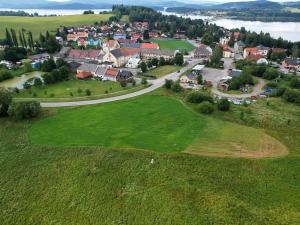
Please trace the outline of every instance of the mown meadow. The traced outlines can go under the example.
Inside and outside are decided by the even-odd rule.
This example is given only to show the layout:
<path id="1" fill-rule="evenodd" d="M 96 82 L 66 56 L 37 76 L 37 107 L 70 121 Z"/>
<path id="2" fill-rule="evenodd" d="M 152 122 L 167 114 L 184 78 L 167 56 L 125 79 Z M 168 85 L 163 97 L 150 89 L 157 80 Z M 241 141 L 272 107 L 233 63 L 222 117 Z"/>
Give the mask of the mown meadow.
<path id="1" fill-rule="evenodd" d="M 300 138 L 300 108 L 277 99 L 258 102 L 254 105 L 233 107 L 230 112 L 215 112 L 209 116 L 200 115 L 193 111 L 191 106 L 183 104 L 179 99 L 162 91 L 149 95 L 123 102 L 76 108 L 46 110 L 41 118 L 31 121 L 16 122 L 5 119 L 0 119 L 0 219 L 2 224 L 104 224 L 226 224 L 299 224 L 300 218 Z M 213 144 L 214 136 L 205 134 L 205 130 L 210 128 L 210 122 L 214 120 L 214 127 L 219 125 L 216 130 L 221 130 L 217 135 L 228 132 L 230 124 L 234 123 L 229 141 L 232 142 L 233 131 L 238 137 L 240 126 L 252 134 L 248 137 L 256 136 L 251 131 L 260 131 L 277 139 L 288 148 L 289 155 L 257 159 L 238 157 L 209 156 L 190 154 L 182 152 L 194 140 L 205 137 L 210 138 Z M 208 138 L 199 144 L 209 145 Z M 171 139 L 166 140 L 168 132 Z"/>

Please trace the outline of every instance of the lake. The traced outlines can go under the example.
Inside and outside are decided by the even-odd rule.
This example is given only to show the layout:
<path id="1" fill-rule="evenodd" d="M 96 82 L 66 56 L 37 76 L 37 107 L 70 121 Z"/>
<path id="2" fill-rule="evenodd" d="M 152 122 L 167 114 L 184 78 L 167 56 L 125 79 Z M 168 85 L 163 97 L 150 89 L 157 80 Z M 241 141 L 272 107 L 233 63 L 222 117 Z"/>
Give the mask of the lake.
<path id="1" fill-rule="evenodd" d="M 30 72 L 32 73 L 24 74 L 21 76 L 17 76 L 11 79 L 10 79 L 0 82 L 0 87 L 10 88 L 14 88 L 23 89 L 23 84 L 28 80 L 32 78 L 41 78 L 41 72 Z"/>
<path id="2" fill-rule="evenodd" d="M 276 38 L 281 37 L 284 39 L 292 41 L 300 41 L 300 22 L 269 22 L 251 21 L 247 21 L 217 18 L 218 19 L 213 20 L 213 18 L 208 16 L 191 14 L 182 14 L 172 13 L 164 11 L 160 11 L 166 15 L 172 15 L 181 16 L 186 18 L 207 20 L 211 21 L 211 22 L 228 29 L 239 28 L 244 27 L 248 30 L 258 32 L 258 33 L 262 31 L 266 33 L 270 33 L 272 37 Z M 68 10 L 62 9 L 64 10 L 44 9 L 23 9 L 21 10 L 32 14 L 36 12 L 40 15 L 54 15 L 52 14 L 61 15 L 71 15 L 82 14 L 85 9 L 77 10 Z M 111 11 L 111 9 L 95 9 L 94 12 L 98 13 L 102 11 Z M 0 11 L 19 11 L 16 9 L 6 9 L 0 8 Z"/>
<path id="3" fill-rule="evenodd" d="M 214 19 L 210 17 L 202 15 L 186 14 L 182 14 L 172 13 L 164 11 L 160 11 L 166 15 L 172 15 L 181 16 L 185 18 L 197 19 L 208 20 L 212 23 L 215 23 L 216 25 L 224 27 L 228 29 L 239 28 L 244 27 L 248 30 L 253 31 L 259 33 L 262 31 L 266 33 L 270 33 L 271 37 L 277 38 L 281 37 L 284 39 L 289 40 L 295 42 L 300 40 L 300 22 L 272 22 L 250 21 L 237 20 L 221 18 Z"/>

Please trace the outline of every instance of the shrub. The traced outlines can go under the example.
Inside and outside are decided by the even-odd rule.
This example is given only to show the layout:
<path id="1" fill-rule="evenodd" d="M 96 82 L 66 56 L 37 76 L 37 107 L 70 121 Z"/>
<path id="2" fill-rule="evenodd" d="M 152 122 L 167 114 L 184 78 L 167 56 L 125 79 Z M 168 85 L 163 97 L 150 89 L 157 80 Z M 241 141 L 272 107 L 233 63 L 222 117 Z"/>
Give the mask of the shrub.
<path id="1" fill-rule="evenodd" d="M 180 84 L 178 81 L 174 83 L 171 88 L 173 91 L 178 93 L 182 91 L 183 89 L 180 85 Z"/>
<path id="2" fill-rule="evenodd" d="M 9 71 L 5 69 L 1 69 L 0 72 L 0 81 L 6 80 L 12 78 L 13 77 L 10 71 Z"/>
<path id="3" fill-rule="evenodd" d="M 198 109 L 199 112 L 206 114 L 210 114 L 214 111 L 214 107 L 213 107 L 212 103 L 208 102 L 201 102 L 203 103 L 199 104 Z"/>
<path id="4" fill-rule="evenodd" d="M 80 88 L 78 88 L 77 91 L 79 94 L 82 93 L 82 89 Z"/>
<path id="5" fill-rule="evenodd" d="M 30 89 L 32 85 L 31 84 L 29 81 L 27 81 L 23 84 L 23 88 L 26 89 Z"/>
<path id="6" fill-rule="evenodd" d="M 218 103 L 218 109 L 221 111 L 229 111 L 230 107 L 230 101 L 229 103 L 228 99 L 224 98 L 225 99 L 221 99 Z"/>
<path id="7" fill-rule="evenodd" d="M 142 78 L 141 84 L 142 83 L 144 85 L 146 85 L 148 82 L 146 78 Z"/>
<path id="8" fill-rule="evenodd" d="M 173 80 L 170 80 L 166 79 L 165 82 L 165 88 L 167 89 L 171 89 L 174 83 Z"/>
<path id="9" fill-rule="evenodd" d="M 8 112 L 9 116 L 13 117 L 15 119 L 27 119 L 36 117 L 40 114 L 41 108 L 40 103 L 36 101 L 27 101 L 25 102 L 15 102 L 10 105 Z"/>
<path id="10" fill-rule="evenodd" d="M 10 103 L 11 105 L 12 99 L 12 94 L 6 89 L 0 87 L 0 117 L 7 116 L 8 114 L 8 110 Z"/>
<path id="11" fill-rule="evenodd" d="M 187 101 L 191 103 L 200 103 L 204 101 L 213 102 L 213 98 L 209 95 L 203 92 L 194 91 L 194 92 L 189 93 L 187 97 Z"/>
<path id="12" fill-rule="evenodd" d="M 90 96 L 91 95 L 91 91 L 88 89 L 86 89 L 85 92 L 86 96 Z"/>
<path id="13" fill-rule="evenodd" d="M 298 89 L 300 89 L 300 79 L 297 77 L 293 77 L 290 82 L 290 87 Z"/>
<path id="14" fill-rule="evenodd" d="M 125 80 L 121 80 L 120 83 L 121 87 L 126 87 L 127 86 L 127 82 Z"/>
<path id="15" fill-rule="evenodd" d="M 39 87 L 37 86 L 41 86 L 43 83 L 41 79 L 37 77 L 37 78 L 34 79 L 34 86 Z"/>
<path id="16" fill-rule="evenodd" d="M 136 86 L 136 82 L 133 78 L 132 82 L 132 86 Z"/>
<path id="17" fill-rule="evenodd" d="M 290 102 L 300 103 L 300 92 L 296 90 L 290 89 L 286 89 L 282 97 L 287 101 Z"/>

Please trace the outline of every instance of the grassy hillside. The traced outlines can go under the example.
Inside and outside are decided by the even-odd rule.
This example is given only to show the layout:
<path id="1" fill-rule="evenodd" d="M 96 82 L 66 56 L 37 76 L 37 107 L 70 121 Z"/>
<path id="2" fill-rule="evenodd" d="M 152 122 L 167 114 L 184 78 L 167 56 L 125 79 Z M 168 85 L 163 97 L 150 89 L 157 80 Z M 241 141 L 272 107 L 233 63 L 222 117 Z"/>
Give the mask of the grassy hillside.
<path id="1" fill-rule="evenodd" d="M 300 108 L 277 100 L 270 100 L 247 107 L 237 106 L 229 112 L 216 112 L 211 116 L 198 115 L 176 100 L 166 97 L 152 96 L 119 103 L 120 107 L 114 103 L 103 105 L 48 111 L 44 118 L 33 121 L 14 122 L 0 118 L 0 217 L 1 225 L 22 224 L 65 224 L 66 219 L 70 225 L 100 224 L 105 225 L 119 224 L 144 225 L 162 224 L 166 225 L 177 224 L 298 224 L 300 220 L 300 141 L 299 137 L 300 127 Z M 133 140 L 132 134 L 138 135 L 139 145 L 149 145 L 150 133 L 155 137 L 150 144 L 158 147 L 167 142 L 164 137 L 159 138 L 160 133 L 168 131 L 173 143 L 193 135 L 195 130 L 200 130 L 201 134 L 199 138 L 206 135 L 204 130 L 210 128 L 210 120 L 220 125 L 219 130 L 223 133 L 224 121 L 233 122 L 247 130 L 245 125 L 252 126 L 250 138 L 254 136 L 252 129 L 259 128 L 281 141 L 289 150 L 289 155 L 284 157 L 258 160 L 239 158 L 208 157 L 177 152 L 169 153 L 135 150 L 119 150 L 115 146 L 124 146 Z M 109 139 L 101 140 L 108 135 L 112 136 L 107 145 L 115 148 L 109 149 L 102 147 L 66 147 L 73 143 L 83 145 L 97 136 L 98 143 L 104 143 Z M 46 138 L 42 128 L 52 130 L 60 135 L 47 134 L 52 138 Z M 194 127 L 178 136 L 177 128 L 181 127 Z M 124 125 L 131 128 L 128 133 L 128 142 L 125 136 Z M 41 132 L 41 140 L 35 137 L 35 129 Z M 151 125 L 155 116 L 159 119 L 153 129 Z M 118 121 L 120 126 L 106 127 Z M 114 142 L 121 133 L 120 143 Z M 122 112 L 128 116 L 124 122 Z M 40 141 L 44 146 L 32 144 Z M 87 137 L 86 131 L 91 132 L 91 137 Z M 240 128 L 234 132 L 239 136 Z M 245 112 L 242 120 L 240 112 Z M 99 130 L 104 125 L 105 131 Z M 110 109 L 112 116 L 107 115 Z"/>
<path id="2" fill-rule="evenodd" d="M 27 17 L 5 16 L 0 16 L 0 38 L 5 37 L 5 28 L 12 28 L 18 31 L 24 28 L 25 29 L 33 32 L 34 38 L 38 38 L 40 32 L 44 33 L 48 30 L 50 32 L 56 32 L 56 30 L 60 25 L 71 26 L 86 25 L 93 24 L 97 21 L 106 21 L 112 14 L 95 14 L 93 15 L 76 15 L 66 16 L 44 17 Z"/>

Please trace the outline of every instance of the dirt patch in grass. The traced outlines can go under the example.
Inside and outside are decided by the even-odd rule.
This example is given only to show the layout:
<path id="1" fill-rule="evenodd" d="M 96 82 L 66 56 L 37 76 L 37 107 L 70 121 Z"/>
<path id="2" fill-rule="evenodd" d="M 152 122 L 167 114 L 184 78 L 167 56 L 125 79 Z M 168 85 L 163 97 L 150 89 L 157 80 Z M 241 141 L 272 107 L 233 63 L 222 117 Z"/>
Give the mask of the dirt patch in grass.
<path id="1" fill-rule="evenodd" d="M 259 159 L 260 158 L 280 157 L 288 154 L 288 150 L 286 146 L 276 139 L 271 136 L 266 134 L 264 130 L 247 127 L 233 124 L 229 123 L 224 123 L 222 128 L 219 123 L 217 127 L 207 128 L 207 132 L 206 135 L 202 136 L 197 139 L 184 151 L 185 153 L 217 157 L 239 157 Z"/>

